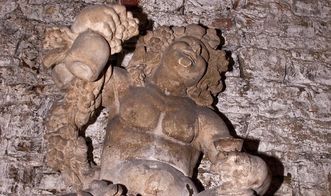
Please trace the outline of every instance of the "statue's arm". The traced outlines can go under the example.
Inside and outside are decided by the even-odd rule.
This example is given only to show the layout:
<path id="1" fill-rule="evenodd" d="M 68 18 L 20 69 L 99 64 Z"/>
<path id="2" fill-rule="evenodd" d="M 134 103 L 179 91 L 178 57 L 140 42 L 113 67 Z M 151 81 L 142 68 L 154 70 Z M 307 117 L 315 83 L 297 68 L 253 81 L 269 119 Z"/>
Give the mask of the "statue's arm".
<path id="1" fill-rule="evenodd" d="M 47 164 L 51 167 L 61 172 L 65 179 L 78 189 L 86 188 L 90 181 L 98 178 L 98 168 L 94 167 L 93 163 L 88 156 L 88 147 L 84 135 L 84 131 L 85 127 L 92 118 L 99 107 L 105 103 L 107 95 L 114 93 L 110 85 L 118 76 L 117 71 L 113 72 L 111 67 L 107 68 L 109 56 L 120 51 L 122 42 L 138 34 L 137 20 L 133 18 L 131 12 L 126 12 L 125 7 L 116 5 L 112 6 L 105 6 L 101 5 L 86 8 L 77 16 L 75 21 L 71 28 L 53 28 L 46 32 L 45 48 L 48 52 L 44 59 L 44 65 L 48 68 L 52 69 L 53 78 L 57 86 L 64 89 L 65 95 L 63 100 L 54 104 L 49 113 L 46 122 L 46 138 L 48 143 Z"/>
<path id="2" fill-rule="evenodd" d="M 119 67 L 114 67 L 111 73 L 111 77 L 106 74 L 105 83 L 102 92 L 102 106 L 112 111 L 112 114 L 116 114 L 119 112 L 120 102 L 120 98 L 126 93 L 129 88 L 131 84 L 131 78 L 128 73 L 127 70 Z"/>
<path id="3" fill-rule="evenodd" d="M 68 182 L 78 189 L 86 189 L 89 184 L 94 180 L 99 178 L 99 169 L 88 156 L 88 146 L 84 136 L 85 127 L 94 116 L 95 113 L 100 106 L 107 107 L 110 111 L 110 117 L 119 113 L 119 98 L 127 91 L 130 84 L 127 71 L 120 68 L 114 67 L 113 71 L 108 71 L 95 82 L 91 82 L 76 78 L 72 81 L 66 91 L 64 100 L 53 105 L 48 118 L 46 121 L 47 131 L 45 136 L 48 142 L 47 164 L 54 169 L 59 170 Z"/>
<path id="4" fill-rule="evenodd" d="M 245 153 L 241 152 L 243 140 L 231 137 L 231 136 L 227 127 L 223 120 L 215 113 L 211 110 L 207 109 L 201 109 L 199 115 L 199 131 L 193 144 L 206 155 L 208 159 L 212 162 L 211 167 L 211 172 L 221 177 L 222 181 L 222 185 L 211 190 L 206 190 L 205 193 L 209 195 L 240 195 L 251 196 L 255 193 L 262 195 L 266 192 L 269 186 L 271 178 L 267 165 L 261 158 Z"/>
<path id="5" fill-rule="evenodd" d="M 224 121 L 212 110 L 208 108 L 200 108 L 198 111 L 198 132 L 194 142 L 195 147 L 204 153 L 212 161 L 216 160 L 219 153 L 227 151 L 240 151 L 242 142 L 240 139 L 236 139 L 231 136 L 227 127 Z"/>

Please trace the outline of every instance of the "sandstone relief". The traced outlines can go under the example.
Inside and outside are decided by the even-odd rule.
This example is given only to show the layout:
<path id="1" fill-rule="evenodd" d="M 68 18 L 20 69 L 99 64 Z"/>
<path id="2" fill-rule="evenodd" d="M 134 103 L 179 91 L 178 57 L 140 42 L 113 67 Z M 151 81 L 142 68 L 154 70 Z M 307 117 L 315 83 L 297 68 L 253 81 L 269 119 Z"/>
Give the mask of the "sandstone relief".
<path id="1" fill-rule="evenodd" d="M 219 50 L 220 40 L 215 30 L 192 24 L 184 27 L 160 27 L 139 38 L 131 60 L 126 68 L 109 65 L 109 56 L 120 52 L 125 41 L 138 35 L 138 21 L 123 6 L 117 5 L 86 7 L 77 17 L 71 27 L 56 27 L 49 29 L 46 34 L 44 46 L 47 53 L 44 59 L 44 65 L 52 70 L 52 75 L 55 82 L 66 94 L 65 99 L 53 106 L 46 121 L 47 127 L 46 138 L 48 142 L 47 165 L 60 171 L 67 183 L 74 186 L 78 195 L 92 195 L 96 196 L 107 195 L 196 195 L 200 196 L 219 195 L 263 195 L 267 190 L 271 179 L 271 175 L 264 161 L 258 157 L 241 152 L 243 140 L 231 137 L 227 127 L 223 121 L 213 110 L 213 99 L 222 90 L 221 73 L 227 71 L 228 61 L 224 51 Z M 90 155 L 91 147 L 87 144 L 83 130 L 100 107 L 109 108 L 110 114 L 100 165 L 95 165 Z M 222 179 L 222 185 L 199 192 L 191 179 L 202 152 L 212 162 L 211 172 Z"/>

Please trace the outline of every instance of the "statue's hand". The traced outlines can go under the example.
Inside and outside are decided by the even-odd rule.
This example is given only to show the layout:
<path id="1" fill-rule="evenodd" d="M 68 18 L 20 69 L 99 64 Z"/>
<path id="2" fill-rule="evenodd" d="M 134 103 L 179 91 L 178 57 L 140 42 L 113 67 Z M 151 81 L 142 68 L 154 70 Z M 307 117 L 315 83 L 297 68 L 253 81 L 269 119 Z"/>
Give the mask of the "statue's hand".
<path id="1" fill-rule="evenodd" d="M 232 138 L 223 138 L 216 141 L 214 141 L 214 145 L 217 151 L 220 152 L 233 152 L 237 151 L 237 152 L 241 151 L 243 143 L 243 141 L 242 139 L 234 138 L 230 137 Z"/>
<path id="2" fill-rule="evenodd" d="M 79 34 L 74 41 L 65 58 L 63 63 L 65 64 L 67 69 L 75 76 L 86 81 L 93 81 L 97 80 L 105 68 L 107 64 L 110 54 L 110 49 L 109 45 L 107 41 L 103 36 L 96 32 L 89 30 Z"/>
<path id="3" fill-rule="evenodd" d="M 96 81 L 104 69 L 108 61 L 110 55 L 120 52 L 122 49 L 122 42 L 138 34 L 138 20 L 132 16 L 132 12 L 127 12 L 124 6 L 118 5 L 107 6 L 105 5 L 99 5 L 97 6 L 93 6 L 86 8 L 76 17 L 75 21 L 71 27 L 72 32 L 78 35 L 75 39 L 64 60 L 64 62 L 69 71 L 78 78 L 88 81 Z"/>

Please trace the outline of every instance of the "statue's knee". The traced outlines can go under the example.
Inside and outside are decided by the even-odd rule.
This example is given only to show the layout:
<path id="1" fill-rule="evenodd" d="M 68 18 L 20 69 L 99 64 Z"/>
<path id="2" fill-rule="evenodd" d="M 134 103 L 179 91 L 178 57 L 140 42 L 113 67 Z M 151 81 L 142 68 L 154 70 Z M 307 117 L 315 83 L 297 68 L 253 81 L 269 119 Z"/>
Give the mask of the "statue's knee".
<path id="1" fill-rule="evenodd" d="M 271 174 L 269 169 L 266 163 L 260 157 L 249 155 L 249 156 L 253 157 L 250 159 L 254 159 L 254 169 L 252 170 L 252 174 L 255 179 L 251 185 L 251 188 L 259 194 L 262 194 L 266 192 L 270 184 L 271 180 Z"/>
<path id="2" fill-rule="evenodd" d="M 241 168 L 243 176 L 242 177 L 242 181 L 244 186 L 248 188 L 253 190 L 259 194 L 266 191 L 265 189 L 267 189 L 270 183 L 270 172 L 268 167 L 264 160 L 259 157 L 251 155 L 245 153 L 241 153 L 237 155 L 238 157 L 235 163 L 235 164 L 237 168 Z"/>
<path id="3" fill-rule="evenodd" d="M 214 164 L 212 168 L 214 172 L 220 174 L 224 181 L 224 185 L 228 185 L 230 187 L 236 187 L 239 189 L 250 189 L 260 194 L 265 192 L 268 187 L 270 183 L 270 173 L 267 164 L 259 157 L 250 155 L 245 153 L 234 152 L 232 153 L 228 153 L 220 156 L 219 161 Z"/>

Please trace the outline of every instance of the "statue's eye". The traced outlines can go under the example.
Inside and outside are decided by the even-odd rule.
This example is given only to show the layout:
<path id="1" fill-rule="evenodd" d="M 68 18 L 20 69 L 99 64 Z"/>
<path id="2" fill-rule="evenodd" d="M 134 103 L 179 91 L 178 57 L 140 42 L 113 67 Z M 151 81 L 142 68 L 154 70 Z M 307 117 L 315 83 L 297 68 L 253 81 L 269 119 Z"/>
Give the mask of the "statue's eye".
<path id="1" fill-rule="evenodd" d="M 178 63 L 184 67 L 191 67 L 193 65 L 193 61 L 187 56 L 185 56 L 181 57 L 178 61 Z"/>

